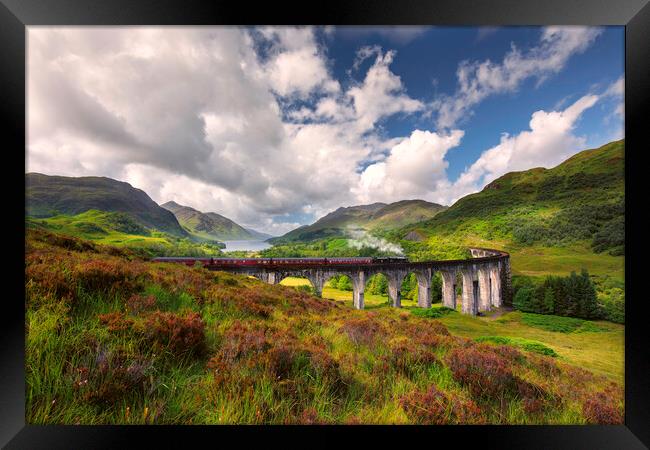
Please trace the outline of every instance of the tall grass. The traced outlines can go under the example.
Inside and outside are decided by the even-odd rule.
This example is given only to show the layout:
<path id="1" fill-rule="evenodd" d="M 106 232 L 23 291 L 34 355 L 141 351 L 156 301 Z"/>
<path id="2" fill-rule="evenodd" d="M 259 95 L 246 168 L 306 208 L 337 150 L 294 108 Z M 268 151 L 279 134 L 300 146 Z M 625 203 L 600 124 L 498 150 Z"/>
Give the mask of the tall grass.
<path id="1" fill-rule="evenodd" d="M 608 378 L 574 367 L 561 358 L 550 358 L 529 351 L 516 340 L 486 344 L 455 336 L 438 319 L 388 308 L 359 311 L 337 301 L 318 298 L 292 287 L 267 285 L 251 278 L 181 266 L 151 264 L 98 250 L 92 252 L 68 249 L 75 243 L 43 240 L 29 243 L 26 258 L 26 336 L 27 422 L 34 424 L 159 424 L 478 423 L 606 423 L 622 421 L 622 389 Z M 440 320 L 458 320 L 452 311 Z M 478 389 L 489 381 L 489 391 Z"/>

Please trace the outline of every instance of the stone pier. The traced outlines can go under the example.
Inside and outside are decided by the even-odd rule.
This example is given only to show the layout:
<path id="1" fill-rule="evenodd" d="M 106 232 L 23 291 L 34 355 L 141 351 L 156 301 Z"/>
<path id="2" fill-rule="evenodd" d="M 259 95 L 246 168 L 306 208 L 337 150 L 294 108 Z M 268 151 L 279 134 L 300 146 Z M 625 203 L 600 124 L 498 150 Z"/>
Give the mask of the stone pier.
<path id="1" fill-rule="evenodd" d="M 461 307 L 462 313 L 473 315 L 499 307 L 511 299 L 510 263 L 508 254 L 497 250 L 471 248 L 472 259 L 464 260 L 412 262 L 405 261 L 385 262 L 374 262 L 349 264 L 332 262 L 317 263 L 303 262 L 290 263 L 282 260 L 276 263 L 273 259 L 260 260 L 259 265 L 250 265 L 250 259 L 246 259 L 246 265 L 214 259 L 210 264 L 204 264 L 209 270 L 220 270 L 251 275 L 271 284 L 277 284 L 283 279 L 290 276 L 307 278 L 313 287 L 316 295 L 321 297 L 324 283 L 333 276 L 346 275 L 351 278 L 353 287 L 353 308 L 363 309 L 365 284 L 369 278 L 377 274 L 384 274 L 388 280 L 388 294 L 392 307 L 401 308 L 401 283 L 410 272 L 416 275 L 418 287 L 418 307 L 430 308 L 432 301 L 432 276 L 438 271 L 442 276 L 442 302 L 444 306 L 456 309 L 456 276 L 460 273 L 462 280 L 462 294 Z"/>

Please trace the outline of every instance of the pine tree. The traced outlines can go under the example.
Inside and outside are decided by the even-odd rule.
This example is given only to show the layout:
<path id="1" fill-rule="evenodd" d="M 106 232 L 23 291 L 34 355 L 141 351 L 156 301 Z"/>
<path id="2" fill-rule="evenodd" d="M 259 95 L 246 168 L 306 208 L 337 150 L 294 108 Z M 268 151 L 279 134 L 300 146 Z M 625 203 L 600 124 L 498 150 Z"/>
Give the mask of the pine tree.
<path id="1" fill-rule="evenodd" d="M 571 272 L 570 276 L 564 279 L 565 299 L 565 308 L 562 315 L 575 317 L 579 310 L 581 301 L 580 294 L 580 281 L 575 272 Z"/>
<path id="2" fill-rule="evenodd" d="M 555 298 L 553 286 L 549 284 L 544 292 L 544 296 L 542 304 L 542 308 L 543 314 L 551 314 L 554 312 L 555 302 Z"/>
<path id="3" fill-rule="evenodd" d="M 580 288 L 581 304 L 580 317 L 588 319 L 594 319 L 600 317 L 600 309 L 597 300 L 597 295 L 595 287 L 589 276 L 589 275 L 586 269 L 582 269 L 580 277 Z"/>

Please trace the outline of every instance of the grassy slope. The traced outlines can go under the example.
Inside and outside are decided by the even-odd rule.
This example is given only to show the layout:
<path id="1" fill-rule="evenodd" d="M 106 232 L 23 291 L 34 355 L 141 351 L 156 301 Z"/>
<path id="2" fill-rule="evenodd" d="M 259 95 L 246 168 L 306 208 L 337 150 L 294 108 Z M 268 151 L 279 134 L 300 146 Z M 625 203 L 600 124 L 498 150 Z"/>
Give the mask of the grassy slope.
<path id="1" fill-rule="evenodd" d="M 624 326 L 604 321 L 594 322 L 608 332 L 582 332 L 566 333 L 548 331 L 527 325 L 522 320 L 522 312 L 512 311 L 493 321 L 490 317 L 471 317 L 458 313 L 444 315 L 440 319 L 453 334 L 473 339 L 483 336 L 499 336 L 518 337 L 542 342 L 557 352 L 564 361 L 607 376 L 623 384 L 624 366 Z M 334 289 L 326 285 L 323 290 L 323 297 L 336 300 L 344 301 L 346 305 L 352 307 L 352 292 Z M 364 293 L 365 309 L 388 308 L 388 296 Z M 287 286 L 309 286 L 309 280 L 289 277 L 280 283 Z M 402 300 L 402 307 L 407 310 L 417 308 L 417 301 Z M 433 308 L 439 308 L 442 304 L 434 304 Z M 460 311 L 460 297 L 457 303 Z M 556 316 L 549 316 L 551 321 Z"/>
<path id="2" fill-rule="evenodd" d="M 474 343 L 453 334 L 469 333 L 470 326 L 484 326 L 479 318 L 448 319 L 451 336 L 442 322 L 386 307 L 362 312 L 328 299 L 318 299 L 287 286 L 272 286 L 246 277 L 171 264 L 143 262 L 126 251 L 30 230 L 26 241 L 26 417 L 28 423 L 106 424 L 185 423 L 549 423 L 622 422 L 623 390 L 608 378 L 595 375 L 559 360 L 504 346 Z M 466 367 L 483 367 L 477 372 L 465 372 Z"/>
<path id="3" fill-rule="evenodd" d="M 199 244 L 162 232 L 149 230 L 141 226 L 126 214 L 94 210 L 90 210 L 76 215 L 61 215 L 45 218 L 26 218 L 26 227 L 34 228 L 85 239 L 100 244 L 126 247 L 137 251 L 144 256 L 206 256 L 221 255 L 219 248 L 216 244 Z"/>
<path id="4" fill-rule="evenodd" d="M 624 256 L 611 256 L 608 252 L 595 253 L 591 247 L 592 237 L 599 228 L 608 223 L 609 218 L 590 218 L 588 223 L 577 222 L 585 212 L 597 216 L 600 211 L 622 204 L 624 197 L 623 167 L 624 159 L 624 141 L 617 141 L 596 149 L 580 152 L 556 167 L 548 170 L 540 168 L 507 174 L 491 183 L 479 193 L 468 195 L 430 220 L 405 227 L 391 234 L 392 238 L 399 241 L 412 259 L 462 257 L 467 246 L 484 246 L 510 251 L 513 273 L 530 275 L 565 274 L 585 267 L 593 274 L 609 274 L 623 279 Z M 414 231 L 425 239 L 422 243 L 400 239 Z M 621 218 L 621 213 L 615 213 L 615 218 Z"/>
<path id="5" fill-rule="evenodd" d="M 174 202 L 167 202 L 161 206 L 174 214 L 181 225 L 191 234 L 203 240 L 213 241 L 214 240 L 241 240 L 254 239 L 253 235 L 245 229 L 233 221 L 225 217 L 215 213 L 204 213 L 193 208 L 177 204 Z"/>
<path id="6" fill-rule="evenodd" d="M 346 236 L 345 229 L 349 227 L 361 228 L 371 231 L 390 230 L 433 217 L 445 208 L 443 206 L 420 200 L 405 200 L 389 204 L 377 203 L 370 205 L 364 205 L 341 208 L 321 218 L 314 223 L 289 232 L 282 236 L 272 239 L 272 243 L 305 242 L 331 237 Z"/>
<path id="7" fill-rule="evenodd" d="M 73 177 L 51 176 L 35 173 L 29 173 L 25 175 L 26 187 L 25 191 L 26 205 L 26 216 L 41 217 L 49 217 L 62 214 L 69 215 L 75 215 L 90 210 L 96 210 L 125 213 L 129 215 L 145 227 L 159 230 L 180 237 L 188 237 L 187 233 L 180 225 L 172 213 L 156 204 L 144 191 L 134 188 L 130 184 L 105 177 Z"/>

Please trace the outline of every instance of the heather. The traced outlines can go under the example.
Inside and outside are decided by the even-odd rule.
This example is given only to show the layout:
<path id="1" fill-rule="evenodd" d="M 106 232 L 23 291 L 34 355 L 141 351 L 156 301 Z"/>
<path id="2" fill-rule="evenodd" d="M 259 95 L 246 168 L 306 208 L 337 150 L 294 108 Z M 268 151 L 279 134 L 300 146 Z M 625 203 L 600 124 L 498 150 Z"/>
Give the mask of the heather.
<path id="1" fill-rule="evenodd" d="M 438 424 L 543 424 L 623 423 L 623 390 L 608 378 L 572 365 L 561 358 L 539 354 L 533 342 L 505 341 L 497 336 L 479 343 L 452 333 L 434 314 L 413 313 L 391 308 L 357 311 L 344 302 L 314 297 L 306 291 L 287 286 L 272 286 L 248 277 L 170 264 L 147 262 L 132 252 L 30 229 L 27 235 L 25 260 L 26 304 L 26 420 L 33 424 L 351 424 L 355 423 Z M 450 317 L 458 313 L 451 311 L 442 314 Z"/>

